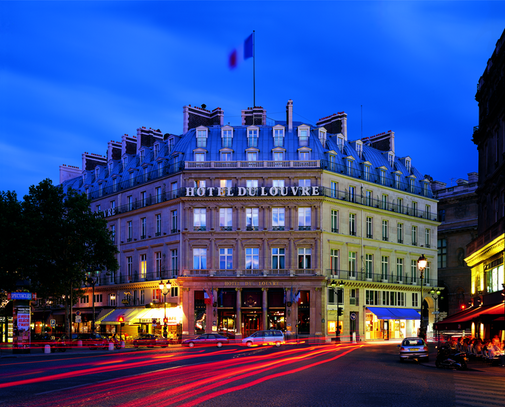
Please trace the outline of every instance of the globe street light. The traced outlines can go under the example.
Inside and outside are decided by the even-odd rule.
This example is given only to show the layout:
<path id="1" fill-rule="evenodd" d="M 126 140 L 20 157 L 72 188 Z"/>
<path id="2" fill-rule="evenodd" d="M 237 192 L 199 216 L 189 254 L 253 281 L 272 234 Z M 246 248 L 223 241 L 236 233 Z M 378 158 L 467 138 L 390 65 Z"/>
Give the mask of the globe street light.
<path id="1" fill-rule="evenodd" d="M 97 270 L 93 273 L 95 274 L 89 273 L 89 274 L 86 280 L 87 283 L 92 286 L 92 294 L 93 298 L 92 305 L 92 314 L 93 312 L 92 319 L 92 328 L 91 330 L 94 335 L 95 331 L 95 285 L 97 284 L 98 280 L 98 276 L 100 272 L 101 271 Z"/>
<path id="2" fill-rule="evenodd" d="M 336 342 L 340 342 L 340 333 L 339 316 L 341 315 L 341 311 L 339 299 L 339 290 L 343 288 L 343 282 L 341 281 L 337 282 L 333 279 L 329 285 L 333 290 L 337 297 L 337 324 L 335 333 L 336 335 Z"/>
<path id="3" fill-rule="evenodd" d="M 423 301 L 423 283 L 424 271 L 427 266 L 427 260 L 423 253 L 419 258 L 417 262 L 417 266 L 420 272 L 421 291 L 420 308 L 420 337 L 424 339 L 425 339 L 426 335 L 425 334 L 425 329 L 423 325 L 422 305 Z"/>
<path id="4" fill-rule="evenodd" d="M 159 285 L 159 287 L 164 296 L 164 323 L 163 334 L 164 338 L 167 338 L 167 326 L 166 307 L 166 296 L 170 290 L 171 286 L 170 282 L 168 280 L 165 284 L 162 280 Z"/>
<path id="5" fill-rule="evenodd" d="M 435 290 L 433 287 L 430 292 L 430 293 L 432 297 L 435 301 L 435 312 L 434 310 L 435 318 L 435 325 L 438 321 L 438 319 L 439 311 L 437 305 L 437 300 L 438 302 L 439 296 L 442 300 L 442 297 L 440 297 L 441 292 L 440 289 Z M 438 340 L 438 332 L 436 331 L 435 333 Z"/>

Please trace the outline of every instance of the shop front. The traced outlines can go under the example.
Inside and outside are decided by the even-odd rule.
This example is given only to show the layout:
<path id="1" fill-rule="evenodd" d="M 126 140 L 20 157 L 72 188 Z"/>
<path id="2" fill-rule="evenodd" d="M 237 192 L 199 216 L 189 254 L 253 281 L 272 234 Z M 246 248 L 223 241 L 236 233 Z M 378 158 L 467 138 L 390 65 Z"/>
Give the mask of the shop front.
<path id="1" fill-rule="evenodd" d="M 162 307 L 152 308 L 147 308 L 142 311 L 133 318 L 132 323 L 138 326 L 138 330 L 139 334 L 153 334 L 157 336 L 165 336 L 165 325 L 166 327 L 166 336 L 170 341 L 179 342 L 182 336 L 182 310 L 180 306 L 172 306 L 167 308 Z"/>
<path id="2" fill-rule="evenodd" d="M 419 311 L 413 309 L 401 308 L 371 307 L 367 307 L 365 318 L 365 340 L 379 340 L 402 339 L 406 337 L 418 337 L 418 330 L 420 326 L 420 316 Z"/>

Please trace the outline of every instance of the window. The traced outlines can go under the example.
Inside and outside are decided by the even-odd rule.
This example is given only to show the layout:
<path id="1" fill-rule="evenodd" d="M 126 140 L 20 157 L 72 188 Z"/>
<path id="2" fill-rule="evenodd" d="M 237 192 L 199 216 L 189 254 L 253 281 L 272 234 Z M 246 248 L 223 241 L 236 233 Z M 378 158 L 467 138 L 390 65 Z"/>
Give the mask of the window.
<path id="1" fill-rule="evenodd" d="M 133 230 L 132 225 L 132 221 L 128 221 L 127 224 L 128 236 L 127 240 L 129 243 L 132 239 Z"/>
<path id="2" fill-rule="evenodd" d="M 157 214 L 156 217 L 156 236 L 161 236 L 161 229 L 162 225 L 161 218 L 161 214 Z"/>
<path id="3" fill-rule="evenodd" d="M 417 246 L 417 226 L 412 226 L 412 233 L 411 237 L 412 241 L 412 245 Z"/>
<path id="4" fill-rule="evenodd" d="M 349 202 L 356 202 L 356 188 L 353 186 L 349 186 Z"/>
<path id="5" fill-rule="evenodd" d="M 259 248 L 246 248 L 246 263 L 245 265 L 247 270 L 258 269 L 259 269 Z"/>
<path id="6" fill-rule="evenodd" d="M 142 164 L 144 162 L 145 156 L 145 152 L 144 150 L 140 150 L 139 155 L 140 164 Z"/>
<path id="7" fill-rule="evenodd" d="M 335 249 L 330 249 L 330 267 L 331 265 L 332 274 L 338 274 L 339 266 L 339 250 Z"/>
<path id="8" fill-rule="evenodd" d="M 397 258 L 397 282 L 402 282 L 403 280 L 403 275 L 404 259 L 402 258 Z"/>
<path id="9" fill-rule="evenodd" d="M 147 205 L 147 195 L 145 191 L 143 191 L 140 193 L 141 207 L 143 207 Z"/>
<path id="10" fill-rule="evenodd" d="M 409 189 L 411 193 L 414 193 L 415 191 L 415 179 L 412 177 L 410 177 L 409 180 Z"/>
<path id="11" fill-rule="evenodd" d="M 177 198 L 178 190 L 178 183 L 176 182 L 172 182 L 171 185 L 172 199 Z"/>
<path id="12" fill-rule="evenodd" d="M 113 192 L 117 192 L 118 181 L 117 178 L 114 178 L 113 181 Z"/>
<path id="13" fill-rule="evenodd" d="M 400 175 L 399 173 L 395 173 L 394 175 L 395 183 L 395 187 L 396 189 L 400 189 Z"/>
<path id="14" fill-rule="evenodd" d="M 221 161 L 232 161 L 232 153 L 230 152 L 221 152 Z"/>
<path id="15" fill-rule="evenodd" d="M 418 203 L 414 201 L 412 203 L 412 213 L 413 211 L 412 215 L 414 216 L 417 216 L 418 214 Z"/>
<path id="16" fill-rule="evenodd" d="M 144 217 L 142 218 L 141 219 L 141 239 L 145 239 L 147 237 L 146 234 L 146 227 L 147 229 L 146 218 Z"/>
<path id="17" fill-rule="evenodd" d="M 197 231 L 205 231 L 206 229 L 206 209 L 204 208 L 194 208 L 194 230 Z"/>
<path id="18" fill-rule="evenodd" d="M 249 188 L 258 188 L 258 180 L 246 180 L 246 187 Z"/>
<path id="19" fill-rule="evenodd" d="M 145 304 L 145 291 L 146 290 L 142 289 L 140 291 L 140 304 L 143 305 Z"/>
<path id="20" fill-rule="evenodd" d="M 388 220 L 382 220 L 382 240 L 385 241 L 389 241 L 389 227 L 388 229 L 389 223 L 388 225 Z"/>
<path id="21" fill-rule="evenodd" d="M 177 210 L 173 210 L 174 211 L 171 211 L 172 226 L 171 227 L 171 233 L 177 233 L 178 227 L 178 221 Z"/>
<path id="22" fill-rule="evenodd" d="M 385 185 L 386 179 L 386 171 L 384 169 L 380 169 L 379 173 L 380 175 L 380 184 Z"/>
<path id="23" fill-rule="evenodd" d="M 430 262 L 427 262 L 427 263 L 424 274 L 424 279 L 425 283 L 424 284 L 428 286 L 431 285 L 430 280 Z"/>
<path id="24" fill-rule="evenodd" d="M 116 295 L 114 294 L 109 294 L 109 306 L 111 306 L 115 307 L 116 305 Z"/>
<path id="25" fill-rule="evenodd" d="M 388 196 L 386 194 L 382 194 L 381 207 L 382 209 L 387 210 L 387 200 Z"/>
<path id="26" fill-rule="evenodd" d="M 227 231 L 231 231 L 232 229 L 232 208 L 220 208 L 219 212 L 220 230 Z"/>
<path id="27" fill-rule="evenodd" d="M 390 296 L 390 305 L 392 306 L 396 306 L 397 304 L 397 292 L 389 292 Z"/>
<path id="28" fill-rule="evenodd" d="M 411 273 L 412 283 L 414 283 L 414 285 L 417 281 L 417 260 L 411 260 Z"/>
<path id="29" fill-rule="evenodd" d="M 338 183 L 333 181 L 331 181 L 331 197 L 333 198 L 337 198 L 338 188 Z"/>
<path id="30" fill-rule="evenodd" d="M 373 238 L 373 218 L 371 217 L 367 217 L 366 220 L 366 237 L 369 238 Z"/>
<path id="31" fill-rule="evenodd" d="M 386 280 L 388 279 L 389 267 L 389 257 L 387 256 L 382 256 L 381 259 L 381 276 L 382 280 Z"/>
<path id="32" fill-rule="evenodd" d="M 299 186 L 302 187 L 310 187 L 311 185 L 311 180 L 309 179 L 299 179 Z"/>
<path id="33" fill-rule="evenodd" d="M 225 148 L 231 148 L 232 146 L 232 134 L 233 130 L 229 129 L 223 129 L 222 132 L 222 147 Z"/>
<path id="34" fill-rule="evenodd" d="M 284 188 L 285 184 L 285 180 L 275 179 L 273 180 L 272 181 L 272 185 L 273 187 L 282 188 L 280 187 Z"/>
<path id="35" fill-rule="evenodd" d="M 284 230 L 285 228 L 285 208 L 278 208 L 274 207 L 273 209 L 272 207 L 272 229 L 275 230 Z"/>
<path id="36" fill-rule="evenodd" d="M 140 257 L 140 277 L 141 279 L 145 279 L 146 278 L 147 268 L 147 255 L 145 254 L 141 254 Z"/>
<path id="37" fill-rule="evenodd" d="M 134 172 L 132 169 L 131 172 L 129 174 L 129 182 L 131 188 L 134 184 Z"/>
<path id="38" fill-rule="evenodd" d="M 355 277 L 356 275 L 356 252 L 349 252 L 348 266 L 349 276 L 350 277 Z"/>
<path id="39" fill-rule="evenodd" d="M 177 277 L 178 273 L 178 251 L 177 249 L 173 249 L 172 251 L 171 249 L 171 264 L 172 276 L 173 278 Z"/>
<path id="40" fill-rule="evenodd" d="M 110 228 L 111 234 L 111 239 L 114 243 L 115 242 L 116 230 L 116 229 L 115 225 L 111 225 L 111 230 Z"/>
<path id="41" fill-rule="evenodd" d="M 221 270 L 231 270 L 233 267 L 233 249 L 231 248 L 221 248 L 222 249 L 219 249 L 220 258 L 219 256 L 220 265 L 221 266 L 219 266 Z"/>
<path id="42" fill-rule="evenodd" d="M 348 175 L 352 175 L 353 173 L 353 160 L 349 159 L 346 159 L 346 174 Z"/>
<path id="43" fill-rule="evenodd" d="M 402 244 L 403 244 L 403 225 L 402 223 L 398 223 L 397 226 L 397 243 Z"/>
<path id="44" fill-rule="evenodd" d="M 251 162 L 259 160 L 258 159 L 258 153 L 256 152 L 248 152 L 247 155 L 247 161 L 251 161 Z"/>
<path id="45" fill-rule="evenodd" d="M 349 235 L 354 236 L 356 236 L 356 215 L 354 214 L 349 214 Z"/>
<path id="46" fill-rule="evenodd" d="M 412 307 L 415 308 L 419 307 L 418 297 L 418 293 L 412 293 Z"/>
<path id="47" fill-rule="evenodd" d="M 206 186 L 206 181 L 204 180 L 194 180 L 194 184 L 195 188 L 204 188 L 205 190 Z"/>
<path id="48" fill-rule="evenodd" d="M 101 210 L 101 205 L 97 205 L 96 208 L 96 212 L 100 212 Z"/>
<path id="49" fill-rule="evenodd" d="M 246 230 L 258 230 L 259 228 L 259 208 L 246 208 Z"/>
<path id="50" fill-rule="evenodd" d="M 431 244 L 431 230 L 429 229 L 425 229 L 425 247 L 430 248 Z"/>
<path id="51" fill-rule="evenodd" d="M 406 160 L 405 158 L 405 166 L 408 173 L 412 172 L 411 171 L 411 161 L 408 157 Z"/>
<path id="52" fill-rule="evenodd" d="M 298 248 L 298 268 L 301 269 L 311 269 L 311 257 L 312 249 L 310 248 Z"/>
<path id="53" fill-rule="evenodd" d="M 154 147 L 154 158 L 158 158 L 157 157 L 159 153 L 160 148 L 158 147 L 160 147 L 159 144 L 155 144 Z"/>
<path id="54" fill-rule="evenodd" d="M 161 272 L 162 260 L 162 256 L 161 252 L 155 252 L 155 276 L 156 278 L 160 278 Z"/>
<path id="55" fill-rule="evenodd" d="M 397 201 L 397 209 L 399 213 L 402 213 L 403 211 L 403 200 L 402 198 L 398 198 Z"/>
<path id="56" fill-rule="evenodd" d="M 273 155 L 273 160 L 276 161 L 283 161 L 284 159 L 284 152 L 274 152 Z"/>
<path id="57" fill-rule="evenodd" d="M 148 168 L 146 167 L 144 168 L 143 169 L 143 182 L 147 182 L 148 178 Z"/>
<path id="58" fill-rule="evenodd" d="M 247 137 L 248 139 L 248 147 L 257 147 L 258 145 L 258 129 L 248 129 Z"/>
<path id="59" fill-rule="evenodd" d="M 272 269 L 277 270 L 284 270 L 285 268 L 285 249 L 283 248 L 272 248 Z"/>
<path id="60" fill-rule="evenodd" d="M 394 165 L 394 160 L 395 158 L 394 153 L 390 152 L 388 154 L 388 162 L 391 167 L 395 166 Z"/>
<path id="61" fill-rule="evenodd" d="M 161 161 L 157 163 L 157 171 L 158 177 L 161 177 L 163 174 L 163 162 Z"/>
<path id="62" fill-rule="evenodd" d="M 382 305 L 389 305 L 389 292 L 387 291 L 383 291 L 382 294 Z"/>
<path id="63" fill-rule="evenodd" d="M 207 249 L 205 248 L 193 248 L 193 268 L 196 270 L 203 270 L 207 268 Z"/>
<path id="64" fill-rule="evenodd" d="M 300 151 L 299 154 L 299 160 L 303 161 L 307 161 L 310 160 L 310 151 Z"/>
<path id="65" fill-rule="evenodd" d="M 133 257 L 129 256 L 127 258 L 127 280 L 128 282 L 131 281 L 132 277 L 133 263 Z"/>
<path id="66" fill-rule="evenodd" d="M 195 161 L 200 162 L 201 162 L 205 161 L 205 153 L 195 153 Z"/>
<path id="67" fill-rule="evenodd" d="M 161 187 L 157 187 L 155 190 L 156 198 L 156 203 L 158 203 L 162 202 L 162 189 Z"/>
<path id="68" fill-rule="evenodd" d="M 367 190 L 366 193 L 366 199 L 365 204 L 368 206 L 373 206 L 373 195 L 372 191 Z"/>
<path id="69" fill-rule="evenodd" d="M 368 279 L 372 279 L 373 277 L 373 255 L 371 254 L 365 254 L 365 266 L 366 278 Z"/>
<path id="70" fill-rule="evenodd" d="M 308 146 L 309 142 L 309 129 L 304 128 L 298 129 L 299 145 L 302 146 Z"/>
<path id="71" fill-rule="evenodd" d="M 298 222 L 299 230 L 311 230 L 311 208 L 303 207 L 299 208 L 298 209 Z"/>
<path id="72" fill-rule="evenodd" d="M 201 129 L 197 128 L 196 132 L 197 138 L 197 147 L 200 148 L 206 148 L 207 134 L 207 129 Z"/>
<path id="73" fill-rule="evenodd" d="M 368 164 L 364 164 L 363 169 L 364 180 L 367 181 L 371 180 L 370 179 L 370 165 Z"/>
<path id="74" fill-rule="evenodd" d="M 336 210 L 331 210 L 331 231 L 334 233 L 339 233 L 339 212 Z"/>
<path id="75" fill-rule="evenodd" d="M 338 136 L 337 139 L 337 146 L 340 152 L 343 152 L 344 142 L 344 138 L 340 136 Z"/>
<path id="76" fill-rule="evenodd" d="M 362 154 L 363 148 L 362 144 L 357 142 L 356 145 L 356 151 L 358 155 L 359 158 L 362 159 Z"/>
<path id="77" fill-rule="evenodd" d="M 447 266 L 447 240 L 446 238 L 445 238 L 438 239 L 437 247 L 438 249 L 438 268 L 446 268 Z"/>
<path id="78" fill-rule="evenodd" d="M 284 129 L 275 129 L 275 127 L 273 131 L 274 141 L 274 147 L 282 147 L 283 145 L 284 133 Z"/>
<path id="79" fill-rule="evenodd" d="M 326 143 L 327 133 L 325 130 L 321 129 L 319 129 L 319 139 L 323 147 L 326 147 Z"/>
<path id="80" fill-rule="evenodd" d="M 220 188 L 224 189 L 221 196 L 225 196 L 227 191 L 229 191 L 232 187 L 232 180 L 220 180 Z"/>
<path id="81" fill-rule="evenodd" d="M 111 209 L 115 209 L 116 205 L 115 200 L 112 200 L 110 203 L 110 205 Z M 113 212 L 114 214 L 114 211 Z"/>
<path id="82" fill-rule="evenodd" d="M 426 219 L 430 219 L 431 217 L 431 205 L 425 205 L 425 211 Z"/>

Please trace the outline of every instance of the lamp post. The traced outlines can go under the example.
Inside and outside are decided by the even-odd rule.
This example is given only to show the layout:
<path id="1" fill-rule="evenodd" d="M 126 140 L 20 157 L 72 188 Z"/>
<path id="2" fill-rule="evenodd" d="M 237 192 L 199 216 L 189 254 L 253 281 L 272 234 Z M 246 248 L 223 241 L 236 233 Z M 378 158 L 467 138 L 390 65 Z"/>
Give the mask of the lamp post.
<path id="1" fill-rule="evenodd" d="M 337 322 L 335 332 L 336 338 L 336 342 L 340 342 L 340 333 L 339 316 L 341 315 L 341 311 L 338 293 L 340 289 L 342 289 L 343 284 L 340 280 L 340 282 L 336 282 L 335 280 L 332 280 L 330 284 L 333 290 L 337 297 Z"/>
<path id="2" fill-rule="evenodd" d="M 94 335 L 95 331 L 95 285 L 97 284 L 98 280 L 98 276 L 100 272 L 101 271 L 97 270 L 92 274 L 90 273 L 87 278 L 87 283 L 91 285 L 92 287 L 92 326 L 91 331 Z"/>
<path id="3" fill-rule="evenodd" d="M 437 302 L 441 293 L 440 289 L 435 290 L 433 287 L 430 292 L 430 293 L 432 297 L 435 301 L 435 312 L 434 310 L 435 318 L 435 325 L 438 321 L 439 311 L 437 306 L 438 304 Z M 438 339 L 438 332 L 436 329 L 435 334 L 437 337 L 437 341 Z"/>
<path id="4" fill-rule="evenodd" d="M 421 293 L 420 304 L 420 337 L 424 339 L 425 339 L 426 335 L 425 334 L 425 329 L 423 325 L 422 305 L 423 303 L 423 283 L 424 271 L 427 265 L 427 260 L 423 253 L 419 258 L 417 262 L 417 266 L 420 272 Z"/>
<path id="5" fill-rule="evenodd" d="M 159 285 L 159 287 L 164 296 L 164 323 L 163 334 L 164 338 L 167 338 L 167 326 L 166 307 L 166 296 L 170 290 L 171 286 L 170 282 L 168 280 L 165 284 L 162 280 Z"/>

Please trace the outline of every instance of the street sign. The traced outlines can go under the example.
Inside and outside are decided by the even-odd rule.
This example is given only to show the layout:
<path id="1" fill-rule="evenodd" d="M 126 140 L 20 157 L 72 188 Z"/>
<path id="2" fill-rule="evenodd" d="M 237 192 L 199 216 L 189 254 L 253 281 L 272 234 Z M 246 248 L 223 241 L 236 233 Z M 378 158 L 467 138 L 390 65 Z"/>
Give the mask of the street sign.
<path id="1" fill-rule="evenodd" d="M 50 326 L 53 328 L 55 328 L 56 322 L 56 320 L 54 319 L 50 319 Z"/>
<path id="2" fill-rule="evenodd" d="M 437 315 L 441 313 L 438 311 L 433 311 L 432 314 Z"/>
<path id="3" fill-rule="evenodd" d="M 76 311 L 76 315 L 79 316 L 81 315 L 81 311 Z"/>
<path id="4" fill-rule="evenodd" d="M 350 315 L 350 319 L 354 321 L 355 319 L 356 321 L 356 314 L 355 312 L 351 312 Z"/>
<path id="5" fill-rule="evenodd" d="M 81 323 L 81 317 L 80 315 L 76 315 L 75 318 L 75 322 L 77 323 Z"/>

